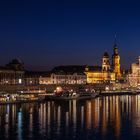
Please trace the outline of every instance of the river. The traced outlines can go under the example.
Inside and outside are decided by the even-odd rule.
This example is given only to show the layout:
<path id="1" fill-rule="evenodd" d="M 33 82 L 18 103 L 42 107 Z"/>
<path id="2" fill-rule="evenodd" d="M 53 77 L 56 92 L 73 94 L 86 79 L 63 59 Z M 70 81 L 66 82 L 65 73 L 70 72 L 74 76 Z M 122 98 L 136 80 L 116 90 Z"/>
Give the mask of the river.
<path id="1" fill-rule="evenodd" d="M 40 103 L 24 103 L 20 104 L 0 105 L 0 139 L 3 140 L 7 139 L 22 140 L 29 140 L 27 139 L 36 140 L 40 140 L 44 139 L 49 140 L 126 140 L 133 140 L 140 139 L 140 95 L 131 96 L 125 95 L 127 96 L 113 96 L 99 97 L 95 99 L 90 100 L 76 101 L 77 100 L 69 101 L 48 101 Z"/>

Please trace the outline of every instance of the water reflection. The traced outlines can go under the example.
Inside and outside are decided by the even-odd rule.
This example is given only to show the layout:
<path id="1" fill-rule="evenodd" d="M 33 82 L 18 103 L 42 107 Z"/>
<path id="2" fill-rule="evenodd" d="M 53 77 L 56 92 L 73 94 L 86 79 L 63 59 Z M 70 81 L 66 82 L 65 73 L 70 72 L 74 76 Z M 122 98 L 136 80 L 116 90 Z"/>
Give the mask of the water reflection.
<path id="1" fill-rule="evenodd" d="M 54 140 L 61 139 L 65 139 L 69 140 L 76 139 L 84 140 L 89 139 L 132 139 L 132 138 L 136 139 L 140 139 L 140 96 L 108 96 L 106 97 L 102 97 L 91 100 L 80 101 L 72 100 L 74 101 L 58 102 L 50 101 L 43 103 L 33 103 L 13 105 L 0 105 L 0 138 L 3 139 L 9 139 L 9 138 L 22 140 L 25 139 L 56 139 Z"/>

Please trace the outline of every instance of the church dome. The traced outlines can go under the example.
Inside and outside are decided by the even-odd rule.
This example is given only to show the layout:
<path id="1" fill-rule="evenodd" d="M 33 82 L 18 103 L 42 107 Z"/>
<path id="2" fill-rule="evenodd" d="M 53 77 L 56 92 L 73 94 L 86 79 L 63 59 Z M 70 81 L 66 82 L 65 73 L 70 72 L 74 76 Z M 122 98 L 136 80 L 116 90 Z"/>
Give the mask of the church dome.
<path id="1" fill-rule="evenodd" d="M 22 64 L 21 60 L 17 59 L 13 59 L 10 63 L 13 64 Z"/>
<path id="2" fill-rule="evenodd" d="M 103 56 L 104 57 L 109 57 L 109 55 L 106 51 Z"/>
<path id="3" fill-rule="evenodd" d="M 14 59 L 6 65 L 6 67 L 16 70 L 24 70 L 24 63 L 23 63 L 18 59 Z"/>

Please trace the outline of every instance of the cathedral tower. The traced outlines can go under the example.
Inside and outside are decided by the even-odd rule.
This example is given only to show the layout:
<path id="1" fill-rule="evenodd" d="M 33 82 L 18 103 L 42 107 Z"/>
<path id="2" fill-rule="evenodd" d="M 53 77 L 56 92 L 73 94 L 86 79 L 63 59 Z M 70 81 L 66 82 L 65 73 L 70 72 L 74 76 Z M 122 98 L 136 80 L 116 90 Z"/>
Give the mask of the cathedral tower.
<path id="1" fill-rule="evenodd" d="M 102 59 L 102 71 L 109 71 L 110 69 L 110 67 L 109 56 L 107 52 L 105 52 Z"/>
<path id="2" fill-rule="evenodd" d="M 120 57 L 118 51 L 118 49 L 115 41 L 113 52 L 112 59 L 112 68 L 115 74 L 117 79 L 119 79 L 121 76 L 120 63 Z"/>

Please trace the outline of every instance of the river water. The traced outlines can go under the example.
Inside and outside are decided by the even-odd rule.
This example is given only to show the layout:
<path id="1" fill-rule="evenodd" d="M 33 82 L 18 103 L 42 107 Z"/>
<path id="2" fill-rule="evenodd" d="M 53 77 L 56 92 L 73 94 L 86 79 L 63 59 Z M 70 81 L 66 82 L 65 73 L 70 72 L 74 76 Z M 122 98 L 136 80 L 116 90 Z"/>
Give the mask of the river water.
<path id="1" fill-rule="evenodd" d="M 19 140 L 29 140 L 27 139 L 36 140 L 43 140 L 41 139 L 50 140 L 116 140 L 133 140 L 140 139 L 140 96 L 136 95 L 137 96 L 129 96 L 110 96 L 95 98 L 97 99 L 78 101 L 75 100 L 71 101 L 64 101 L 58 102 L 52 101 L 48 101 L 41 103 L 26 103 L 22 104 L 0 105 L 0 140 L 10 139 Z"/>

